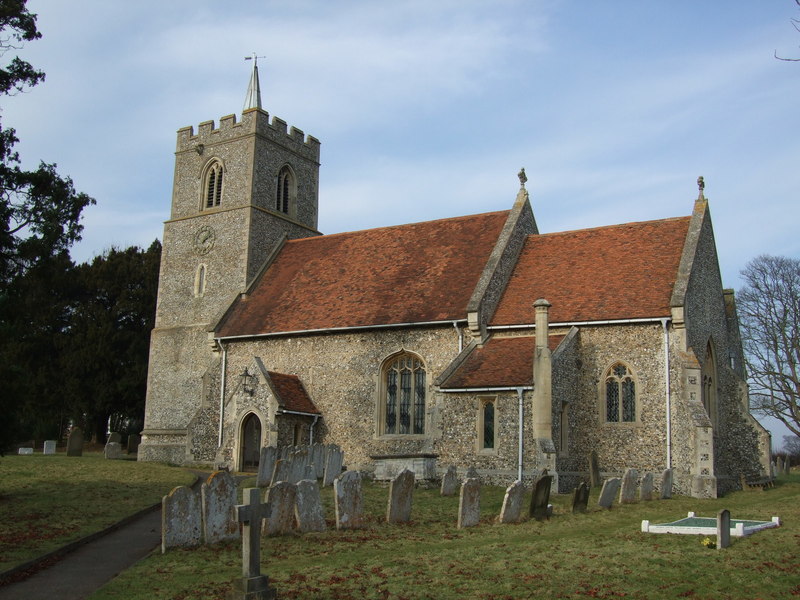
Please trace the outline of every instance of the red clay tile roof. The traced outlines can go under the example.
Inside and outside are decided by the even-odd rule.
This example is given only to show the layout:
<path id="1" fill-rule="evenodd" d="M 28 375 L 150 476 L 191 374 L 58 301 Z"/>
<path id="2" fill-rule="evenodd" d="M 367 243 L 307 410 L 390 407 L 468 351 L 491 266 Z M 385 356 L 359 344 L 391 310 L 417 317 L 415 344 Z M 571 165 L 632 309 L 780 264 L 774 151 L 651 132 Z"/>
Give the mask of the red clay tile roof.
<path id="1" fill-rule="evenodd" d="M 237 299 L 216 333 L 221 337 L 267 333 L 449 320 L 466 318 L 466 307 L 508 216 L 508 210 L 471 216 L 287 241 L 283 249 L 247 297 Z"/>
<path id="2" fill-rule="evenodd" d="M 549 315 L 550 323 L 661 317 L 670 315 L 670 298 L 676 279 L 690 217 L 635 223 L 550 234 L 529 236 L 504 294 L 490 324 L 497 325 L 535 323 L 533 303 L 543 297 L 552 304 Z"/>
<path id="3" fill-rule="evenodd" d="M 535 335 L 524 337 L 515 337 L 493 338 L 481 348 L 475 348 L 461 365 L 440 387 L 446 389 L 497 387 L 530 386 L 533 382 L 533 361 L 535 346 Z M 564 335 L 551 335 L 548 339 L 549 348 L 554 351 L 565 337 Z"/>
<path id="4" fill-rule="evenodd" d="M 296 375 L 291 375 L 268 371 L 269 375 L 282 409 L 300 412 L 316 414 L 321 414 L 312 402 L 300 380 Z"/>

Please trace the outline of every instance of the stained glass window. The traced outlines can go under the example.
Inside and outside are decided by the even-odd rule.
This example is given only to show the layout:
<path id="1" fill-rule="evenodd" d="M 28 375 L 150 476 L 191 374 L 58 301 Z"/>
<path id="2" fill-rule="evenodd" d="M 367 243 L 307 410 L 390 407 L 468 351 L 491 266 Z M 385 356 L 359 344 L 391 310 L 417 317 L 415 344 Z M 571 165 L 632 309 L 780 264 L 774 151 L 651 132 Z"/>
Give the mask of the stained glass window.
<path id="1" fill-rule="evenodd" d="M 605 416 L 607 422 L 636 422 L 636 399 L 635 382 L 628 368 L 620 362 L 610 368 L 605 379 Z"/>
<path id="2" fill-rule="evenodd" d="M 391 361 L 385 370 L 385 414 L 383 428 L 383 434 L 424 434 L 425 424 L 426 372 L 421 361 L 413 356 L 405 354 Z"/>

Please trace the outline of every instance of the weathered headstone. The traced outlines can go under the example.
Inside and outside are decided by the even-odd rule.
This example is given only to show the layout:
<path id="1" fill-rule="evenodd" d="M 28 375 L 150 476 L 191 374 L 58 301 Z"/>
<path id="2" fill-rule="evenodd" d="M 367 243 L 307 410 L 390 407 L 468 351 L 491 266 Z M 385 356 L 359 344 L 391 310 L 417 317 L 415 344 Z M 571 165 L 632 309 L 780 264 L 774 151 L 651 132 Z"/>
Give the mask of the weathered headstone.
<path id="1" fill-rule="evenodd" d="M 267 487 L 270 485 L 275 465 L 277 448 L 273 446 L 261 447 L 256 482 L 257 487 L 262 488 Z"/>
<path id="2" fill-rule="evenodd" d="M 107 442 L 119 443 L 121 446 L 122 439 L 121 434 L 117 432 L 111 432 L 108 437 Z"/>
<path id="3" fill-rule="evenodd" d="M 673 476 L 672 469 L 667 468 L 662 472 L 661 481 L 660 495 L 661 499 L 671 499 L 672 495 L 673 480 Z"/>
<path id="4" fill-rule="evenodd" d="M 519 479 L 507 488 L 498 520 L 499 523 L 507 524 L 520 522 L 522 518 L 522 508 L 524 500 L 525 490 L 524 484 Z"/>
<path id="5" fill-rule="evenodd" d="M 480 479 L 479 475 L 476 468 L 474 466 L 470 466 L 467 470 L 464 476 L 464 480 L 471 479 Z"/>
<path id="6" fill-rule="evenodd" d="M 138 453 L 138 448 L 141 442 L 141 436 L 137 434 L 129 434 L 127 442 L 127 454 L 134 454 Z"/>
<path id="7" fill-rule="evenodd" d="M 336 523 L 337 529 L 351 529 L 361 527 L 363 515 L 363 500 L 361 486 L 361 474 L 357 471 L 348 471 L 338 476 L 333 482 L 334 492 Z"/>
<path id="8" fill-rule="evenodd" d="M 621 483 L 621 478 L 612 478 L 604 481 L 598 501 L 598 505 L 604 508 L 611 508 L 613 501 L 620 489 Z"/>
<path id="9" fill-rule="evenodd" d="M 296 485 L 296 492 L 295 515 L 297 526 L 301 533 L 314 532 L 321 532 L 326 530 L 326 525 L 321 500 L 320 488 L 316 479 L 301 480 Z"/>
<path id="10" fill-rule="evenodd" d="M 596 451 L 592 450 L 589 456 L 589 467 L 590 485 L 592 488 L 602 486 L 602 481 L 600 477 L 600 472 L 598 459 Z"/>
<path id="11" fill-rule="evenodd" d="M 782 457 L 778 456 L 776 459 L 776 473 L 780 476 L 784 474 L 784 462 Z"/>
<path id="12" fill-rule="evenodd" d="M 272 486 L 281 481 L 289 482 L 291 463 L 291 459 L 276 459 L 270 483 Z"/>
<path id="13" fill-rule="evenodd" d="M 587 511 L 590 488 L 582 481 L 575 489 L 573 492 L 572 503 L 572 513 L 582 513 Z"/>
<path id="14" fill-rule="evenodd" d="M 718 512 L 717 519 L 717 549 L 722 549 L 730 546 L 730 526 L 731 522 L 729 510 L 723 509 Z"/>
<path id="15" fill-rule="evenodd" d="M 201 505 L 204 543 L 210 544 L 239 538 L 239 529 L 235 510 L 237 495 L 237 490 L 235 481 L 232 475 L 226 471 L 216 471 L 210 475 L 202 485 L 201 492 Z"/>
<path id="16" fill-rule="evenodd" d="M 481 487 L 480 480 L 476 478 L 466 478 L 461 486 L 459 501 L 459 509 L 457 525 L 458 528 L 464 528 L 478 525 L 480 518 L 480 495 Z"/>
<path id="17" fill-rule="evenodd" d="M 197 494 L 186 486 L 180 486 L 173 489 L 168 495 L 163 497 L 162 502 L 162 553 L 165 553 L 168 548 L 182 546 L 194 546 L 199 544 L 201 540 L 201 517 L 200 504 Z"/>
<path id="18" fill-rule="evenodd" d="M 302 480 L 307 478 L 307 467 L 310 463 L 310 457 L 307 449 L 301 449 L 294 453 L 292 457 L 292 464 L 289 477 L 289 481 L 294 484 L 295 484 Z"/>
<path id="19" fill-rule="evenodd" d="M 74 427 L 70 432 L 67 443 L 67 456 L 74 457 L 81 457 L 84 443 L 84 438 L 82 430 L 78 427 Z"/>
<path id="20" fill-rule="evenodd" d="M 542 475 L 535 483 L 532 495 L 530 507 L 530 516 L 540 521 L 548 518 L 548 506 L 553 476 L 549 475 Z"/>
<path id="21" fill-rule="evenodd" d="M 636 492 L 638 480 L 638 473 L 636 469 L 629 468 L 625 470 L 622 480 L 619 500 L 621 504 L 635 503 L 636 499 Z"/>
<path id="22" fill-rule="evenodd" d="M 414 473 L 408 469 L 404 469 L 390 482 L 388 498 L 386 519 L 387 523 L 398 523 L 410 521 L 414 486 Z"/>
<path id="23" fill-rule="evenodd" d="M 18 450 L 18 455 L 31 455 L 34 453 L 34 449 L 31 447 L 20 447 Z"/>
<path id="24" fill-rule="evenodd" d="M 640 484 L 639 495 L 641 501 L 648 501 L 652 500 L 653 488 L 654 484 L 653 479 L 653 474 L 649 472 L 643 476 Z"/>
<path id="25" fill-rule="evenodd" d="M 454 496 L 458 488 L 458 481 L 457 470 L 454 465 L 450 465 L 443 476 L 441 486 L 440 492 L 442 496 Z"/>
<path id="26" fill-rule="evenodd" d="M 279 481 L 272 485 L 267 492 L 270 511 L 270 516 L 265 520 L 264 531 L 265 535 L 285 535 L 291 533 L 295 526 L 295 517 L 296 485 L 287 481 Z"/>
<path id="27" fill-rule="evenodd" d="M 229 599 L 254 600 L 272 600 L 276 598 L 276 591 L 270 587 L 268 577 L 260 574 L 260 554 L 262 519 L 270 517 L 268 504 L 260 502 L 260 488 L 246 488 L 243 497 L 244 504 L 236 507 L 237 521 L 243 524 L 242 544 L 243 564 L 243 577 L 234 581 L 234 590 L 228 597 Z"/>
<path id="28" fill-rule="evenodd" d="M 122 450 L 120 442 L 107 442 L 104 449 L 104 455 L 106 459 L 120 459 L 122 456 Z"/>
<path id="29" fill-rule="evenodd" d="M 43 454 L 47 455 L 56 454 L 56 440 L 45 440 L 43 446 Z"/>
<path id="30" fill-rule="evenodd" d="M 325 446 L 321 444 L 313 444 L 311 447 L 311 462 L 314 467 L 315 473 L 314 479 L 320 479 L 324 476 L 325 458 L 326 453 Z"/>
<path id="31" fill-rule="evenodd" d="M 325 487 L 333 484 L 336 478 L 341 475 L 343 462 L 343 452 L 337 447 L 331 447 L 329 449 L 324 471 L 323 482 L 323 487 Z"/>

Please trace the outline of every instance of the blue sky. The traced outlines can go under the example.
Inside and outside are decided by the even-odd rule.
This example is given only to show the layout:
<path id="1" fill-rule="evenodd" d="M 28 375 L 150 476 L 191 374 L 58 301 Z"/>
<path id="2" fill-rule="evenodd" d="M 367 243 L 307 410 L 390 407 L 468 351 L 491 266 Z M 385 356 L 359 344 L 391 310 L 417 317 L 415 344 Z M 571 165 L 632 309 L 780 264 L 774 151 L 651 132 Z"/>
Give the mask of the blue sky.
<path id="1" fill-rule="evenodd" d="M 169 210 L 176 129 L 241 111 L 251 66 L 243 57 L 258 52 L 264 109 L 322 140 L 319 229 L 329 233 L 510 208 L 518 188 L 517 171 L 524 165 L 540 232 L 548 232 L 690 214 L 699 174 L 705 177 L 725 286 L 739 288 L 738 274 L 749 259 L 764 253 L 800 257 L 800 237 L 796 234 L 800 185 L 800 136 L 796 124 L 800 94 L 800 63 L 778 62 L 772 53 L 800 58 L 800 34 L 791 25 L 800 12 L 794 0 L 730 0 L 725 2 L 614 0 L 606 2 L 546 0 L 457 0 L 373 2 L 316 0 L 287 2 L 186 0 L 119 2 L 104 0 L 28 0 L 44 38 L 26 45 L 20 55 L 47 73 L 47 81 L 26 93 L 3 100 L 2 125 L 17 128 L 23 163 L 52 162 L 99 203 L 85 212 L 84 241 L 73 250 L 77 261 L 87 260 L 110 246 L 147 245 L 160 234 Z"/>

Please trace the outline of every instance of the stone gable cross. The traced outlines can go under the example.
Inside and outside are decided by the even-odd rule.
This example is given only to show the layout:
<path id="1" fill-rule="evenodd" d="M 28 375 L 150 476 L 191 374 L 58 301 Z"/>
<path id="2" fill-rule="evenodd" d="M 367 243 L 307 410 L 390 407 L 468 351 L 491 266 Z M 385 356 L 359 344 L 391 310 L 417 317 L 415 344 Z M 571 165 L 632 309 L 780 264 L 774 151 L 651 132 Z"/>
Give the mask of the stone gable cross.
<path id="1" fill-rule="evenodd" d="M 260 575 L 260 560 L 261 526 L 262 520 L 270 515 L 269 504 L 260 502 L 260 488 L 245 488 L 243 492 L 243 505 L 236 505 L 237 521 L 243 524 L 242 541 L 243 563 L 243 578 L 235 587 L 235 591 L 239 593 L 242 598 L 274 598 L 274 590 L 269 587 L 268 577 Z"/>

